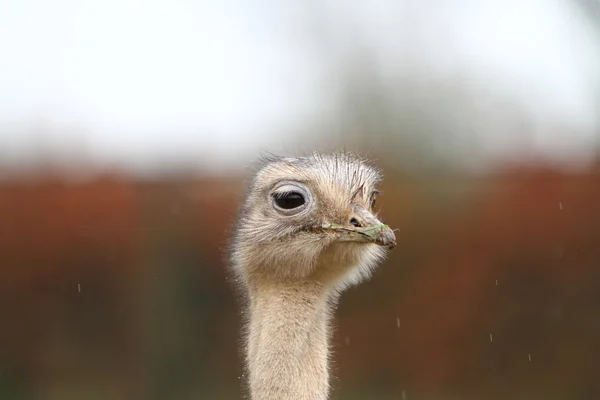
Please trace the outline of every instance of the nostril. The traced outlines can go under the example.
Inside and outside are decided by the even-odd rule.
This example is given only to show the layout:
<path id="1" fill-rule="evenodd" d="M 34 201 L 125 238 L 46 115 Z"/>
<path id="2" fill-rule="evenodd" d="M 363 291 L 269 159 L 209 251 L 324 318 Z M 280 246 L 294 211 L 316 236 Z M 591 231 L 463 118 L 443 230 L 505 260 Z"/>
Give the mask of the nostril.
<path id="1" fill-rule="evenodd" d="M 352 219 L 351 217 L 350 224 L 356 227 L 362 227 L 361 223 L 355 218 L 353 217 Z"/>

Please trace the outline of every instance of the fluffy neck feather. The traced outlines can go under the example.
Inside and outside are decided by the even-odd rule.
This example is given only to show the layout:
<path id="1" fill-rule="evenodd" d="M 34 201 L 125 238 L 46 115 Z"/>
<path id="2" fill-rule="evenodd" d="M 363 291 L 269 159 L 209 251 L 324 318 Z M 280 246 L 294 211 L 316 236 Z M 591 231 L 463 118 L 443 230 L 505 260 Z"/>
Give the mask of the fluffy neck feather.
<path id="1" fill-rule="evenodd" d="M 326 289 L 314 282 L 275 283 L 267 284 L 263 283 L 251 291 L 250 306 L 250 319 L 248 335 L 247 359 L 249 370 L 249 381 L 252 400 L 324 400 L 328 398 L 329 386 L 328 357 L 329 326 L 331 302 L 335 296 L 329 295 Z"/>

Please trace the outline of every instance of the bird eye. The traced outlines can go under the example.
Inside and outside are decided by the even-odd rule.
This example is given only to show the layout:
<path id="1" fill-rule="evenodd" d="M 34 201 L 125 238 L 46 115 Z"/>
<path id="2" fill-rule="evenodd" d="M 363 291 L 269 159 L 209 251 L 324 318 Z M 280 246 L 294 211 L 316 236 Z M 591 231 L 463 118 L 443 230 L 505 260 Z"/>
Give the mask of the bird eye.
<path id="1" fill-rule="evenodd" d="M 274 209 L 282 214 L 289 215 L 295 215 L 306 209 L 312 201 L 312 198 L 309 190 L 299 183 L 291 183 L 287 182 L 275 188 L 271 193 L 272 200 Z"/>
<path id="2" fill-rule="evenodd" d="M 274 193 L 274 200 L 276 205 L 281 208 L 287 210 L 293 209 L 302 206 L 306 202 L 304 198 L 301 193 L 295 192 L 287 192 L 283 193 Z"/>

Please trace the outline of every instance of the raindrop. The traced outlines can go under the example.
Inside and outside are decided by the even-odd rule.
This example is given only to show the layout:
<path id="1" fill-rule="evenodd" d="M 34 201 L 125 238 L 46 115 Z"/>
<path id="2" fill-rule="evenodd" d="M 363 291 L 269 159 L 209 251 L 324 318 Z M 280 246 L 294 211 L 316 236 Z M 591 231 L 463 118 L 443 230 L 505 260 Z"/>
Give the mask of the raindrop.
<path id="1" fill-rule="evenodd" d="M 397 328 L 400 328 L 400 321 L 399 317 L 396 318 Z"/>
<path id="2" fill-rule="evenodd" d="M 529 352 L 528 357 L 529 362 L 531 362 L 531 352 L 530 354 Z"/>
<path id="3" fill-rule="evenodd" d="M 344 339 L 344 343 L 348 346 L 350 344 L 350 340 L 349 336 L 346 336 Z"/>
<path id="4" fill-rule="evenodd" d="M 406 400 L 406 392 L 403 388 L 402 393 L 402 400 Z"/>
<path id="5" fill-rule="evenodd" d="M 492 333 L 489 334 L 490 342 L 491 344 L 493 342 L 493 338 Z"/>
<path id="6" fill-rule="evenodd" d="M 562 202 L 559 201 L 558 206 L 559 204 L 559 209 L 562 210 L 563 210 L 563 207 Z"/>
<path id="7" fill-rule="evenodd" d="M 498 286 L 498 281 L 496 278 L 495 283 L 495 285 Z"/>
<path id="8" fill-rule="evenodd" d="M 77 286 L 78 286 L 78 292 L 81 293 L 81 288 L 79 282 Z"/>

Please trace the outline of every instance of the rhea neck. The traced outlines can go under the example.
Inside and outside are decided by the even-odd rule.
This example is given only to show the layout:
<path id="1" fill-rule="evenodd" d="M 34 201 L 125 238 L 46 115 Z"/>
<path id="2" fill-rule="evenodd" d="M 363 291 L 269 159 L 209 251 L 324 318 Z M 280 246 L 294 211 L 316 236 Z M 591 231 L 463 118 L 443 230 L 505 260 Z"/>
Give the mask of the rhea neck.
<path id="1" fill-rule="evenodd" d="M 249 369 L 249 381 L 252 400 L 327 400 L 329 389 L 329 374 L 328 369 L 330 308 L 336 297 L 329 289 L 316 281 L 289 281 L 269 279 L 251 287 L 250 294 L 250 319 L 248 335 L 247 360 Z"/>

